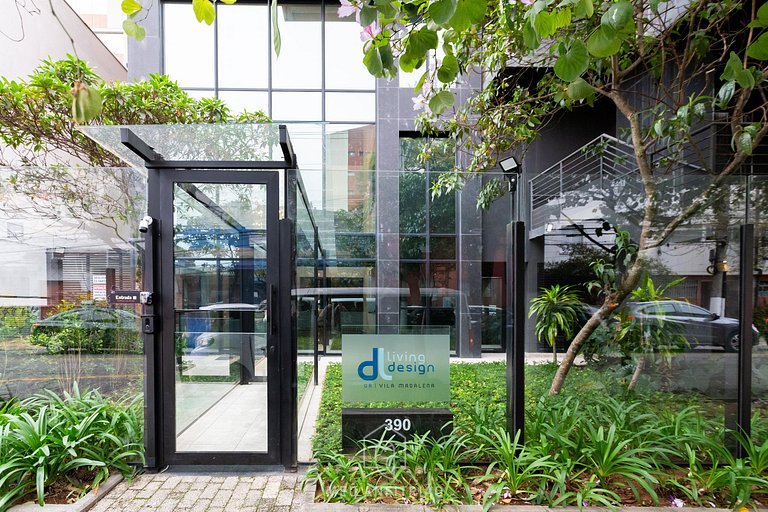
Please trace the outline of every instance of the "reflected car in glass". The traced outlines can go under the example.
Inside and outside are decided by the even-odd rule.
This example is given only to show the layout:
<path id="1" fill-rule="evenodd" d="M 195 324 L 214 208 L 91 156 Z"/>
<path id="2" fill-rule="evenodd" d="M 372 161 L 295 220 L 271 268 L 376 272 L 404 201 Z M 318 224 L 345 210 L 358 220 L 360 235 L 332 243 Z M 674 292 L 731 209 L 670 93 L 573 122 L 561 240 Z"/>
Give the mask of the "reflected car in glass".
<path id="1" fill-rule="evenodd" d="M 728 352 L 735 352 L 739 350 L 740 339 L 738 318 L 721 317 L 704 308 L 683 301 L 669 300 L 662 301 L 628 302 L 626 306 L 633 316 L 640 321 L 657 322 L 663 321 L 679 325 L 683 328 L 683 334 L 692 348 L 698 346 L 712 346 L 721 347 Z M 753 338 L 753 345 L 759 343 L 759 332 L 752 324 Z"/>
<path id="2" fill-rule="evenodd" d="M 141 339 L 139 331 L 139 316 L 133 311 L 115 308 L 85 307 L 54 314 L 31 326 L 31 340 L 33 344 L 45 347 L 49 353 L 58 353 L 73 350 L 94 353 L 108 352 L 118 350 L 134 352 L 141 352 Z"/>
<path id="3" fill-rule="evenodd" d="M 198 319 L 200 332 L 189 331 L 191 354 L 196 355 L 229 353 L 234 354 L 240 354 L 243 347 L 251 347 L 255 357 L 266 355 L 266 300 L 258 304 L 236 303 L 218 303 L 200 307 L 200 315 Z M 252 320 L 253 328 L 248 333 L 244 330 Z M 253 315 L 253 320 L 249 319 L 249 315 Z M 188 320 L 188 327 L 193 323 Z"/>

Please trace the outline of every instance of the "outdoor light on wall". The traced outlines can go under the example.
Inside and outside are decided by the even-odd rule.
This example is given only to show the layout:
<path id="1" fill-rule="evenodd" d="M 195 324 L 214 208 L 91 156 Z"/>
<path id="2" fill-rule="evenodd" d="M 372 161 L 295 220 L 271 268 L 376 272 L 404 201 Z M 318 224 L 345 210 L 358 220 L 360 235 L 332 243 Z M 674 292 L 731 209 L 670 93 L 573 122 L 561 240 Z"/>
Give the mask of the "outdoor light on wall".
<path id="1" fill-rule="evenodd" d="M 509 157 L 498 161 L 499 165 L 508 181 L 509 185 L 509 192 L 514 192 L 517 186 L 517 182 L 522 172 L 522 168 L 517 160 L 513 155 Z"/>

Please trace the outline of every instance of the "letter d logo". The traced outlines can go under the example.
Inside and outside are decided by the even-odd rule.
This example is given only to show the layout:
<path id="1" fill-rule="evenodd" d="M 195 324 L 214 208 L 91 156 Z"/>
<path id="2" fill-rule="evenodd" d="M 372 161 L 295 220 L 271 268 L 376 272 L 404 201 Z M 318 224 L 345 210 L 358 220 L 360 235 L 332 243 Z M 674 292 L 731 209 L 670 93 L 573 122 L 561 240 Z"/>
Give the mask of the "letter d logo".
<path id="1" fill-rule="evenodd" d="M 358 367 L 358 374 L 361 379 L 367 381 L 372 381 L 378 379 L 378 354 L 379 348 L 374 347 L 372 350 L 372 359 L 367 361 L 363 361 Z M 371 371 L 370 375 L 366 375 L 365 371 L 364 371 L 366 367 L 370 367 Z"/>

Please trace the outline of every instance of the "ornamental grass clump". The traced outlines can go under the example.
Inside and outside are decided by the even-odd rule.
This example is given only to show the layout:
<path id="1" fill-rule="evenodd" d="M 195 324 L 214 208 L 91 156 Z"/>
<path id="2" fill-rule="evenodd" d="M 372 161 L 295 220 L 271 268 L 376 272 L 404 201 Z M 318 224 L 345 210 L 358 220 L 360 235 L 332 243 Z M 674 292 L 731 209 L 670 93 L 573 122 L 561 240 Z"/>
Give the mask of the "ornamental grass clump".
<path id="1" fill-rule="evenodd" d="M 100 395 L 96 389 L 81 394 L 75 383 L 72 393 L 61 395 L 48 391 L 21 401 L 11 400 L 0 410 L 0 511 L 14 503 L 33 496 L 40 505 L 44 505 L 46 493 L 52 484 L 63 480 L 75 484 L 75 472 L 80 479 L 84 471 L 89 480 L 81 490 L 81 494 L 97 487 L 108 478 L 110 471 L 118 471 L 128 478 L 134 473 L 134 463 L 143 463 L 142 424 L 143 420 L 140 396 L 113 401 Z"/>

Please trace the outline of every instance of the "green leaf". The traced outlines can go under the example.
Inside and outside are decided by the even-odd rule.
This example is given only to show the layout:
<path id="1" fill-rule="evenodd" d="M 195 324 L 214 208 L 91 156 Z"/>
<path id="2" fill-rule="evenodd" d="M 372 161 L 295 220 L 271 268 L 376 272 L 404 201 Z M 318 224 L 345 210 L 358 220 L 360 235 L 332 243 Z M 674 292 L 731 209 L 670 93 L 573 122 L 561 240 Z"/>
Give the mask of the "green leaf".
<path id="1" fill-rule="evenodd" d="M 622 42 L 621 36 L 613 29 L 605 25 L 601 25 L 591 34 L 587 41 L 587 48 L 589 53 L 594 56 L 600 58 L 604 58 L 609 57 L 615 54 L 620 50 Z"/>
<path id="2" fill-rule="evenodd" d="M 372 45 L 365 53 L 363 60 L 363 62 L 370 74 L 380 78 L 383 74 L 383 70 L 384 68 L 381 54 L 378 47 Z"/>
<path id="3" fill-rule="evenodd" d="M 755 77 L 750 70 L 744 68 L 740 58 L 735 52 L 731 52 L 727 63 L 721 76 L 721 79 L 725 81 L 734 81 L 743 88 L 753 88 L 755 85 Z"/>
<path id="4" fill-rule="evenodd" d="M 127 16 L 132 16 L 136 14 L 142 10 L 142 5 L 135 0 L 123 0 L 121 4 L 121 9 Z"/>
<path id="5" fill-rule="evenodd" d="M 466 30 L 474 24 L 480 23 L 484 19 L 487 6 L 486 0 L 457 0 L 457 4 L 455 12 L 448 24 L 457 31 L 461 32 Z"/>
<path id="6" fill-rule="evenodd" d="M 193 10 L 198 21 L 199 22 L 204 22 L 209 25 L 211 25 L 215 18 L 215 10 L 213 4 L 210 0 L 193 0 Z"/>
<path id="7" fill-rule="evenodd" d="M 428 12 L 434 22 L 441 26 L 445 26 L 451 19 L 456 11 L 457 4 L 457 0 L 437 0 L 429 5 Z"/>
<path id="8" fill-rule="evenodd" d="M 760 21 L 768 23 L 768 3 L 763 3 L 763 4 L 758 10 L 756 14 L 756 19 L 760 20 Z"/>
<path id="9" fill-rule="evenodd" d="M 533 50 L 539 47 L 541 41 L 537 34 L 535 30 L 530 23 L 531 22 L 526 22 L 523 28 L 523 39 L 524 43 L 528 49 Z"/>
<path id="10" fill-rule="evenodd" d="M 272 0 L 271 7 L 272 28 L 273 38 L 273 48 L 277 57 L 279 57 L 281 49 L 281 36 L 278 23 L 278 0 Z"/>
<path id="11" fill-rule="evenodd" d="M 455 100 L 453 94 L 449 91 L 440 91 L 431 98 L 429 102 L 429 107 L 432 112 L 438 115 L 444 112 L 448 108 L 453 106 Z"/>
<path id="12" fill-rule="evenodd" d="M 132 38 L 138 41 L 142 41 L 145 36 L 145 29 L 129 18 L 123 21 L 123 30 L 127 36 Z"/>
<path id="13" fill-rule="evenodd" d="M 632 19 L 634 11 L 632 4 L 629 1 L 623 0 L 612 5 L 603 15 L 601 19 L 601 24 L 609 27 L 615 30 L 623 30 Z"/>
<path id="14" fill-rule="evenodd" d="M 768 32 L 765 32 L 747 48 L 747 55 L 752 58 L 759 60 L 768 60 Z"/>
<path id="15" fill-rule="evenodd" d="M 541 11 L 535 18 L 533 22 L 534 29 L 539 38 L 545 39 L 551 36 L 555 31 L 555 21 L 553 16 L 548 11 Z"/>
<path id="16" fill-rule="evenodd" d="M 567 86 L 567 94 L 570 99 L 575 101 L 585 99 L 591 101 L 595 95 L 595 89 L 582 78 L 577 78 Z"/>
<path id="17" fill-rule="evenodd" d="M 726 107 L 730 102 L 735 92 L 735 81 L 728 81 L 722 85 L 719 91 L 717 96 L 719 105 L 722 108 Z"/>
<path id="18" fill-rule="evenodd" d="M 562 80 L 566 82 L 572 82 L 586 71 L 589 63 L 589 57 L 585 43 L 578 40 L 574 40 L 567 52 L 559 56 L 554 66 L 555 74 Z"/>
<path id="19" fill-rule="evenodd" d="M 407 51 L 419 56 L 426 54 L 428 50 L 437 48 L 438 41 L 438 37 L 436 32 L 425 27 L 419 30 L 414 31 L 409 35 L 406 43 L 408 47 Z"/>
<path id="20" fill-rule="evenodd" d="M 391 47 L 387 44 L 385 45 L 378 48 L 378 49 L 382 63 L 383 70 L 388 71 L 393 77 L 396 71 L 396 67 Z"/>
<path id="21" fill-rule="evenodd" d="M 577 17 L 582 18 L 589 18 L 593 16 L 594 12 L 594 5 L 592 0 L 579 0 L 575 6 L 574 13 Z"/>
<path id="22" fill-rule="evenodd" d="M 368 4 L 364 4 L 360 12 L 360 26 L 367 27 L 377 20 L 379 12 L 375 8 Z"/>
<path id="23" fill-rule="evenodd" d="M 736 139 L 737 141 L 738 148 L 742 151 L 747 155 L 751 155 L 753 148 L 753 136 L 747 131 L 745 130 L 738 134 Z"/>
<path id="24" fill-rule="evenodd" d="M 455 79 L 459 72 L 459 66 L 458 61 L 454 55 L 445 55 L 437 74 L 438 78 L 441 82 L 446 84 L 451 82 Z"/>
<path id="25" fill-rule="evenodd" d="M 230 5 L 234 4 L 238 0 L 219 0 L 223 3 Z"/>

